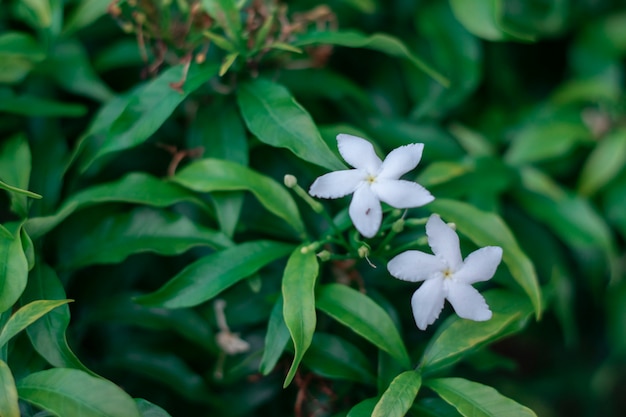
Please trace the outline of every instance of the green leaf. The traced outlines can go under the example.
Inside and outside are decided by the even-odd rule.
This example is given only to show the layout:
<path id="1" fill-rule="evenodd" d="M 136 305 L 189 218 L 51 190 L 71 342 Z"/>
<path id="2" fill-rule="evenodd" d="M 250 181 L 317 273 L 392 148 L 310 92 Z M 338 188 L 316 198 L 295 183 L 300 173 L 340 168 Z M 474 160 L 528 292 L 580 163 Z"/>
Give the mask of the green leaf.
<path id="1" fill-rule="evenodd" d="M 266 376 L 273 370 L 286 347 L 290 339 L 290 334 L 283 317 L 283 300 L 282 295 L 276 300 L 269 319 L 262 359 L 259 367 L 259 371 Z"/>
<path id="2" fill-rule="evenodd" d="M 0 112 L 4 112 L 27 116 L 52 117 L 79 117 L 85 115 L 87 108 L 82 105 L 62 102 L 55 100 L 40 97 L 29 94 L 22 94 L 17 96 L 10 91 L 0 90 Z"/>
<path id="3" fill-rule="evenodd" d="M 26 330 L 32 345 L 39 354 L 54 367 L 79 369 L 91 373 L 76 356 L 69 347 L 66 336 L 66 332 L 70 322 L 70 311 L 67 305 L 63 304 L 55 308 L 38 320 L 32 323 Z M 40 262 L 30 273 L 27 286 L 20 300 L 23 305 L 36 300 L 65 300 L 66 296 L 63 286 L 53 269 Z"/>
<path id="4" fill-rule="evenodd" d="M 238 52 L 234 52 L 225 56 L 220 67 L 218 74 L 221 77 L 228 71 L 235 61 L 239 55 L 239 53 Z"/>
<path id="5" fill-rule="evenodd" d="M 444 367 L 452 365 L 470 353 L 494 341 L 520 330 L 524 327 L 533 311 L 532 305 L 524 298 L 509 291 L 501 290 L 492 290 L 484 294 L 486 301 L 493 313 L 492 319 L 484 322 L 476 322 L 463 319 L 455 315 L 451 316 L 438 328 L 437 332 L 430 340 L 425 350 L 421 360 L 420 366 L 424 374 L 435 372 Z"/>
<path id="6" fill-rule="evenodd" d="M 405 368 L 409 367 L 411 361 L 395 325 L 386 311 L 370 298 L 356 290 L 341 284 L 328 284 L 319 288 L 316 301 L 316 307 L 369 341 L 376 346 L 388 353 L 402 364 Z"/>
<path id="7" fill-rule="evenodd" d="M 3 182 L 4 181 L 0 181 L 0 189 L 5 189 L 5 190 L 19 194 L 22 194 L 28 197 L 36 199 L 40 199 L 43 197 L 42 196 L 33 192 L 12 186 Z"/>
<path id="8" fill-rule="evenodd" d="M 249 241 L 206 256 L 189 265 L 158 290 L 152 293 L 138 297 L 137 301 L 141 304 L 149 306 L 159 306 L 167 308 L 180 308 L 198 305 L 214 297 L 222 291 L 256 272 L 264 266 L 284 256 L 293 250 L 293 245 L 270 241 Z"/>
<path id="9" fill-rule="evenodd" d="M 110 381 L 91 376 L 81 370 L 56 368 L 30 374 L 17 383 L 19 398 L 33 404 L 56 415 L 63 416 L 102 417 L 141 417 L 136 404 L 130 396 Z"/>
<path id="10" fill-rule="evenodd" d="M 369 398 L 362 401 L 353 407 L 348 413 L 347 417 L 371 417 L 374 409 L 379 399 L 380 398 Z"/>
<path id="11" fill-rule="evenodd" d="M 411 369 L 400 374 L 393 380 L 376 405 L 372 413 L 372 417 L 403 417 L 410 408 L 414 401 L 421 386 L 422 379 L 420 373 Z"/>
<path id="12" fill-rule="evenodd" d="M 0 347 L 4 346 L 10 339 L 47 313 L 57 307 L 72 301 L 74 301 L 73 300 L 65 300 L 40 300 L 34 301 L 22 307 L 11 316 L 0 332 Z"/>
<path id="13" fill-rule="evenodd" d="M 6 32 L 0 34 L 0 84 L 5 83 L 11 84 L 21 82 L 34 67 L 39 62 L 45 58 L 45 53 L 42 47 L 35 38 L 28 34 L 20 32 Z"/>
<path id="14" fill-rule="evenodd" d="M 258 78 L 239 85 L 237 92 L 237 100 L 244 120 L 250 131 L 262 142 L 271 146 L 287 148 L 301 159 L 332 170 L 345 169 L 345 165 L 339 160 L 322 139 L 314 122 L 309 114 L 292 96 L 286 88 L 267 79 Z"/>
<path id="15" fill-rule="evenodd" d="M 242 34 L 241 19 L 240 12 L 235 1 L 236 0 L 202 0 L 201 5 L 220 26 L 231 40 L 238 44 Z"/>
<path id="16" fill-rule="evenodd" d="M 433 212 L 440 214 L 446 221 L 455 223 L 458 229 L 473 241 L 477 246 L 487 246 L 491 245 L 500 246 L 503 250 L 503 260 L 517 283 L 521 286 L 529 297 L 534 307 L 536 317 L 540 318 L 543 310 L 541 295 L 541 291 L 534 266 L 529 258 L 521 249 L 509 228 L 497 214 L 482 211 L 469 204 L 458 201 L 442 199 L 437 199 L 429 205 Z"/>
<path id="17" fill-rule="evenodd" d="M 0 360 L 0 412 L 3 417 L 20 417 L 20 412 L 19 408 L 17 390 L 13 376 L 9 367 L 4 361 Z"/>
<path id="18" fill-rule="evenodd" d="M 158 179 L 144 173 L 131 173 L 116 181 L 90 187 L 67 198 L 55 214 L 48 216 L 28 219 L 24 227 L 32 238 L 37 238 L 51 230 L 77 210 L 99 204 L 116 202 L 145 205 L 157 207 L 166 207 L 180 202 L 187 201 L 195 203 L 202 208 L 205 204 L 193 194 L 183 188 L 169 182 Z"/>
<path id="19" fill-rule="evenodd" d="M 171 417 L 170 414 L 160 407 L 144 399 L 138 398 L 134 400 L 142 417 Z"/>
<path id="20" fill-rule="evenodd" d="M 316 332 L 313 337 L 312 342 L 303 359 L 303 364 L 317 375 L 327 378 L 353 381 L 359 383 L 375 386 L 376 380 L 368 359 L 357 347 L 340 337 L 326 333 Z"/>
<path id="21" fill-rule="evenodd" d="M 78 218 L 68 223 L 69 231 L 62 235 L 56 245 L 60 267 L 64 269 L 74 269 L 94 264 L 108 264 L 121 262 L 129 256 L 136 253 L 151 252 L 163 255 L 177 255 L 183 253 L 196 246 L 206 246 L 218 249 L 232 246 L 232 242 L 223 234 L 195 223 L 183 215 L 147 207 L 140 207 L 121 213 L 109 212 L 105 216 Z"/>
<path id="22" fill-rule="evenodd" d="M 440 397 L 453 406 L 465 417 L 536 417 L 536 414 L 531 410 L 504 396 L 494 389 L 488 386 L 460 378 L 440 378 L 425 381 L 425 385 L 435 391 Z"/>
<path id="23" fill-rule="evenodd" d="M 31 154 L 27 139 L 24 134 L 18 134 L 11 137 L 0 146 L 0 179 L 4 183 L 15 189 L 19 189 L 24 190 L 28 188 L 31 170 Z M 8 194 L 11 200 L 11 210 L 15 213 L 22 217 L 26 217 L 28 210 L 27 194 L 24 192 L 17 193 L 13 192 Z"/>
<path id="24" fill-rule="evenodd" d="M 110 0 L 81 0 L 79 4 L 75 7 L 67 20 L 63 29 L 65 37 L 66 36 L 82 28 L 87 26 L 106 14 L 107 12 L 107 8 L 110 4 Z"/>
<path id="25" fill-rule="evenodd" d="M 618 174 L 626 165 L 626 129 L 619 129 L 602 138 L 586 160 L 584 164 L 580 175 L 578 188 L 580 193 L 584 195 L 592 195 L 614 179 Z"/>
<path id="26" fill-rule="evenodd" d="M 319 265 L 314 251 L 303 251 L 305 244 L 296 248 L 290 256 L 284 271 L 282 280 L 283 314 L 284 320 L 293 341 L 295 353 L 293 362 L 282 386 L 287 387 L 291 382 L 305 353 L 311 344 L 316 324 L 315 299 L 314 289 L 319 271 Z"/>
<path id="27" fill-rule="evenodd" d="M 327 44 L 355 48 L 363 48 L 381 52 L 388 55 L 405 59 L 412 63 L 416 67 L 434 79 L 443 86 L 449 87 L 449 80 L 419 58 L 400 40 L 387 34 L 381 33 L 376 33 L 369 36 L 358 31 L 350 30 L 348 31 L 337 31 L 309 32 L 298 37 L 291 45 L 298 46 L 304 46 L 316 44 Z"/>
<path id="28" fill-rule="evenodd" d="M 191 65 L 181 92 L 172 86 L 183 78 L 184 71 L 182 63 L 165 71 L 155 79 L 139 87 L 128 96 L 116 98 L 109 101 L 96 117 L 88 131 L 81 139 L 76 153 L 80 154 L 79 168 L 81 172 L 85 172 L 96 160 L 112 153 L 124 150 L 139 145 L 149 138 L 171 115 L 181 102 L 218 72 L 218 65 Z"/>
<path id="29" fill-rule="evenodd" d="M 14 222 L 5 224 L 5 229 L 13 236 L 9 239 L 4 232 L 0 236 L 0 312 L 4 312 L 11 308 L 19 298 L 26 286 L 28 271 L 28 262 L 23 249 L 21 241 L 20 224 Z"/>
<path id="30" fill-rule="evenodd" d="M 481 38 L 492 41 L 518 40 L 529 41 L 534 40 L 534 36 L 525 32 L 503 24 L 502 19 L 503 10 L 505 1 L 497 0 L 450 0 L 453 11 L 457 19 L 465 26 L 468 31 Z"/>
<path id="31" fill-rule="evenodd" d="M 228 161 L 213 159 L 204 159 L 191 163 L 176 174 L 171 180 L 176 183 L 195 191 L 202 192 L 227 191 L 237 191 L 244 190 L 252 192 L 262 205 L 272 213 L 286 221 L 290 225 L 302 236 L 306 231 L 294 200 L 285 188 L 274 180 L 259 173 L 247 167 Z"/>

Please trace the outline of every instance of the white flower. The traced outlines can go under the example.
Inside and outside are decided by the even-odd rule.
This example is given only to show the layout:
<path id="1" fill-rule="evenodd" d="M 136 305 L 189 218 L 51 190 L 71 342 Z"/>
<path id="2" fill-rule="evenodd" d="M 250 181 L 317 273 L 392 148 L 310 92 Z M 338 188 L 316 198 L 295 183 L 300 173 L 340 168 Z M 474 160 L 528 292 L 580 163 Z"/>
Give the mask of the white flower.
<path id="1" fill-rule="evenodd" d="M 416 324 L 419 329 L 424 330 L 437 319 L 447 299 L 460 317 L 477 321 L 485 321 L 491 318 L 492 314 L 484 298 L 471 284 L 481 281 L 486 281 L 492 278 L 501 260 L 503 250 L 499 247 L 489 246 L 476 250 L 463 260 L 461 255 L 458 236 L 453 229 L 444 223 L 438 215 L 432 214 L 425 226 L 429 245 L 434 253 L 434 255 L 415 250 L 407 251 L 396 256 L 388 264 L 389 273 L 398 279 L 414 282 L 425 281 L 413 295 L 411 303 Z"/>
<path id="2" fill-rule="evenodd" d="M 361 138 L 340 133 L 337 137 L 339 151 L 346 162 L 355 168 L 328 173 L 316 179 L 309 191 L 311 195 L 323 198 L 338 198 L 354 193 L 349 209 L 350 218 L 358 231 L 365 237 L 373 237 L 380 227 L 382 219 L 381 200 L 394 208 L 408 208 L 422 206 L 434 200 L 433 196 L 422 186 L 414 182 L 398 179 L 404 174 L 416 167 L 422 156 L 424 144 L 411 144 L 397 148 L 388 154 L 384 162 L 377 156 L 371 143 Z"/>

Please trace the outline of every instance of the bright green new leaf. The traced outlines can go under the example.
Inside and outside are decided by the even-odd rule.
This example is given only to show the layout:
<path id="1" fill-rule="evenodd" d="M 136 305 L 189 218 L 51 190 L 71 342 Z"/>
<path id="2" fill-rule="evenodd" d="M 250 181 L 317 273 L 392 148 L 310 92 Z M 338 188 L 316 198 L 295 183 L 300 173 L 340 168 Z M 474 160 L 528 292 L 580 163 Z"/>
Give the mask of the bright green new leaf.
<path id="1" fill-rule="evenodd" d="M 242 34 L 242 30 L 240 12 L 235 1 L 236 0 L 202 0 L 201 5 L 209 14 L 219 24 L 230 39 L 236 44 L 238 44 Z"/>
<path id="2" fill-rule="evenodd" d="M 533 311 L 532 305 L 524 297 L 505 290 L 492 290 L 483 294 L 493 314 L 490 320 L 482 322 L 477 322 L 463 319 L 455 315 L 451 316 L 438 328 L 437 332 L 430 340 L 423 354 L 420 365 L 423 373 L 435 372 L 441 368 L 448 366 L 458 361 L 468 354 L 496 340 L 522 329 Z"/>
<path id="3" fill-rule="evenodd" d="M 403 417 L 407 412 L 413 403 L 418 392 L 421 386 L 422 379 L 420 373 L 411 369 L 400 374 L 393 380 L 376 405 L 372 413 L 372 417 Z"/>
<path id="4" fill-rule="evenodd" d="M 28 197 L 36 199 L 40 199 L 43 197 L 42 196 L 36 193 L 23 189 L 15 187 L 5 183 L 2 181 L 0 181 L 0 189 L 5 189 L 5 190 L 19 194 L 22 194 Z"/>
<path id="5" fill-rule="evenodd" d="M 272 179 L 242 165 L 228 161 L 215 159 L 204 159 L 191 163 L 176 174 L 171 180 L 176 183 L 195 191 L 202 192 L 227 191 L 238 191 L 243 190 L 252 192 L 262 205 L 272 213 L 286 221 L 290 225 L 302 236 L 306 231 L 294 200 L 289 193 L 283 186 Z"/>
<path id="6" fill-rule="evenodd" d="M 136 253 L 151 252 L 163 255 L 177 255 L 183 253 L 196 246 L 206 246 L 218 249 L 232 246 L 232 241 L 220 232 L 201 226 L 183 215 L 163 210 L 146 207 L 138 207 L 122 213 L 111 212 L 101 217 L 76 218 L 68 223 L 69 229 L 75 232 L 66 233 L 57 243 L 58 257 L 61 269 L 74 269 L 95 264 L 108 264 L 121 262 L 129 256 Z"/>
<path id="7" fill-rule="evenodd" d="M 356 346 L 342 338 L 328 333 L 323 333 L 318 331 L 314 334 L 312 343 L 302 361 L 305 366 L 317 375 L 331 379 L 348 380 L 367 385 L 376 386 L 376 379 L 369 360 Z"/>
<path id="8" fill-rule="evenodd" d="M 369 36 L 360 32 L 353 30 L 347 31 L 336 31 L 310 32 L 299 36 L 293 44 L 296 46 L 305 46 L 315 44 L 328 44 L 347 47 L 369 49 L 387 54 L 388 55 L 405 59 L 412 63 L 416 67 L 434 79 L 443 86 L 448 87 L 450 83 L 448 79 L 418 57 L 399 39 L 384 33 L 376 33 Z"/>
<path id="9" fill-rule="evenodd" d="M 218 74 L 221 77 L 228 71 L 235 61 L 239 55 L 238 51 L 227 55 L 226 56 L 222 62 Z"/>
<path id="10" fill-rule="evenodd" d="M 4 232 L 0 236 L 0 312 L 5 312 L 13 306 L 20 296 L 26 286 L 28 271 L 28 262 L 21 241 L 21 225 L 15 222 L 4 224 L 3 229 L 11 234 L 13 238 L 9 238 Z"/>
<path id="11" fill-rule="evenodd" d="M 80 143 L 79 148 L 82 152 L 80 166 L 81 172 L 85 172 L 94 161 L 107 155 L 139 145 L 149 138 L 171 115 L 181 102 L 188 96 L 211 78 L 216 75 L 219 69 L 219 65 L 196 65 L 192 64 L 180 91 L 171 86 L 183 80 L 184 70 L 182 65 L 177 65 L 165 71 L 155 79 L 142 86 L 126 97 L 112 100 L 102 109 L 81 141 L 91 141 L 92 145 Z M 117 108 L 108 108 L 114 103 Z M 100 144 L 95 147 L 94 142 Z"/>
<path id="12" fill-rule="evenodd" d="M 259 371 L 264 375 L 268 375 L 273 370 L 286 347 L 290 338 L 290 334 L 283 317 L 283 300 L 282 295 L 276 300 L 269 319 L 267 331 L 265 338 L 265 343 L 263 353 L 259 367 Z"/>
<path id="13" fill-rule="evenodd" d="M 305 353 L 309 347 L 312 341 L 316 323 L 315 300 L 315 285 L 319 271 L 319 265 L 314 251 L 302 251 L 305 245 L 298 247 L 292 252 L 285 268 L 282 280 L 283 314 L 284 320 L 293 341 L 295 353 L 294 360 L 286 377 L 283 387 L 289 386 Z"/>
<path id="14" fill-rule="evenodd" d="M 192 202 L 201 207 L 205 206 L 204 202 L 199 199 L 192 193 L 183 188 L 151 176 L 145 173 L 130 173 L 118 180 L 108 183 L 97 185 L 86 189 L 66 198 L 62 205 L 55 214 L 48 216 L 28 219 L 24 227 L 32 238 L 37 238 L 51 230 L 77 210 L 99 204 L 115 202 L 144 205 L 156 207 L 166 207 L 184 201 Z"/>
<path id="15" fill-rule="evenodd" d="M 504 41 L 514 39 L 529 41 L 535 40 L 533 36 L 518 30 L 510 26 L 504 25 L 502 21 L 503 7 L 502 0 L 449 0 L 456 17 L 465 27 L 468 31 L 481 38 L 492 41 Z"/>
<path id="16" fill-rule="evenodd" d="M 144 399 L 138 398 L 134 400 L 136 404 L 142 417 L 171 417 L 170 414 L 160 407 Z"/>
<path id="17" fill-rule="evenodd" d="M 110 0 L 81 0 L 79 4 L 75 7 L 67 20 L 63 29 L 64 35 L 66 36 L 92 23 L 102 16 L 106 15 L 108 6 L 111 4 Z"/>
<path id="18" fill-rule="evenodd" d="M 25 329 L 33 346 L 40 355 L 53 366 L 63 368 L 73 368 L 92 373 L 76 356 L 69 347 L 66 336 L 66 331 L 70 322 L 70 309 L 65 303 L 51 310 Z M 30 273 L 27 286 L 21 298 L 21 304 L 25 305 L 36 300 L 66 300 L 66 294 L 62 284 L 53 269 L 43 263 L 39 263 Z"/>
<path id="19" fill-rule="evenodd" d="M 411 361 L 401 338 L 394 323 L 385 310 L 370 298 L 356 290 L 341 284 L 328 284 L 319 288 L 316 301 L 316 307 L 369 341 L 376 346 L 388 353 L 401 363 L 405 368 L 409 367 Z"/>
<path id="20" fill-rule="evenodd" d="M 237 100 L 244 120 L 250 131 L 262 142 L 275 147 L 287 148 L 297 156 L 304 160 L 331 170 L 341 170 L 347 167 L 339 160 L 322 139 L 316 125 L 307 111 L 298 103 L 287 89 L 281 85 L 263 78 L 258 78 L 239 85 L 237 92 Z"/>
<path id="21" fill-rule="evenodd" d="M 540 317 L 543 309 L 541 295 L 541 291 L 535 269 L 531 261 L 519 246 L 513 234 L 501 218 L 496 214 L 482 211 L 467 203 L 451 200 L 437 199 L 429 205 L 433 212 L 438 213 L 445 221 L 455 223 L 458 230 L 467 236 L 478 246 L 500 246 L 503 250 L 503 260 L 516 281 L 524 290 L 534 306 L 536 318 Z"/>
<path id="22" fill-rule="evenodd" d="M 23 80 L 36 64 L 45 58 L 44 50 L 37 40 L 27 33 L 5 31 L 0 37 L 0 84 L 5 83 L 17 83 Z"/>
<path id="23" fill-rule="evenodd" d="M 529 409 L 510 399 L 502 395 L 493 388 L 461 378 L 440 378 L 425 381 L 425 385 L 435 391 L 440 397 L 453 406 L 465 417 L 536 417 L 535 413 Z"/>
<path id="24" fill-rule="evenodd" d="M 167 308 L 179 308 L 195 306 L 212 298 L 231 286 L 256 272 L 264 266 L 284 256 L 293 250 L 293 245 L 266 240 L 264 241 L 249 241 L 203 257 L 189 265 L 158 290 L 152 293 L 138 297 L 137 301 L 141 304 L 149 306 L 159 306 Z"/>
<path id="25" fill-rule="evenodd" d="M 623 170 L 626 165 L 626 129 L 619 129 L 602 138 L 586 160 L 580 175 L 578 188 L 581 194 L 586 195 L 592 195 L 612 180 Z"/>
<path id="26" fill-rule="evenodd" d="M 72 301 L 74 301 L 65 299 L 66 300 L 36 300 L 22 307 L 11 316 L 0 332 L 0 347 L 4 346 L 10 339 L 47 313 L 55 308 Z"/>
<path id="27" fill-rule="evenodd" d="M 20 412 L 19 407 L 17 390 L 13 376 L 9 367 L 5 362 L 0 360 L 0 415 L 3 417 L 20 417 Z"/>
<path id="28" fill-rule="evenodd" d="M 27 190 L 29 184 L 31 169 L 31 153 L 27 139 L 24 134 L 17 134 L 4 141 L 0 146 L 0 181 L 9 185 L 15 189 Z M 28 211 L 28 196 L 25 192 L 17 193 L 12 191 L 9 195 L 11 202 L 11 210 L 22 218 L 27 216 Z"/>
<path id="29" fill-rule="evenodd" d="M 30 374 L 22 379 L 17 384 L 19 398 L 47 411 L 59 416 L 106 417 L 141 417 L 136 404 L 131 397 L 118 386 L 107 380 L 92 376 L 80 370 L 72 369 L 55 368 Z"/>

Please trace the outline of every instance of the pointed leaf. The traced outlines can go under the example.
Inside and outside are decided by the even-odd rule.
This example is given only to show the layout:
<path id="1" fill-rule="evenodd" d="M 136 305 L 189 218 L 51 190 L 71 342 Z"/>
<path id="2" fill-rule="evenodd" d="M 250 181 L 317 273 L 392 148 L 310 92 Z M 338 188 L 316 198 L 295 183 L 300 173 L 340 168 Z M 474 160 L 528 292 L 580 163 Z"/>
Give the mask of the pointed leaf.
<path id="1" fill-rule="evenodd" d="M 144 173 L 130 173 L 116 181 L 91 187 L 81 191 L 67 198 L 55 214 L 48 216 L 28 219 L 24 227 L 32 238 L 40 237 L 55 227 L 73 213 L 79 209 L 103 203 L 116 202 L 145 205 L 157 207 L 167 207 L 183 201 L 187 201 L 195 203 L 202 208 L 205 204 L 192 193 L 174 184 L 156 178 Z"/>
<path id="2" fill-rule="evenodd" d="M 282 282 L 283 310 L 283 317 L 294 344 L 295 356 L 293 362 L 282 387 L 288 386 L 291 382 L 305 353 L 311 344 L 316 324 L 315 299 L 314 290 L 319 270 L 317 258 L 314 251 L 303 251 L 304 245 L 295 249 L 290 256 L 284 271 Z"/>
<path id="3" fill-rule="evenodd" d="M 67 342 L 66 333 L 70 320 L 70 309 L 64 304 L 52 310 L 41 318 L 30 325 L 26 330 L 32 345 L 38 353 L 54 367 L 80 369 L 92 374 L 81 362 L 72 351 Z M 53 269 L 40 262 L 31 272 L 29 276 L 28 284 L 21 298 L 22 305 L 37 300 L 62 300 L 67 298 L 62 284 Z"/>
<path id="4" fill-rule="evenodd" d="M 286 221 L 290 225 L 300 234 L 304 234 L 305 228 L 294 200 L 284 187 L 272 179 L 244 166 L 228 161 L 213 159 L 203 159 L 190 164 L 177 173 L 171 180 L 176 183 L 195 191 L 202 192 L 227 191 L 235 191 L 244 190 L 252 192 L 262 205 L 272 213 Z"/>
<path id="5" fill-rule="evenodd" d="M 418 392 L 421 386 L 421 375 L 416 371 L 406 371 L 400 374 L 393 380 L 376 405 L 372 413 L 372 417 L 403 417 L 407 412 L 413 403 Z"/>
<path id="6" fill-rule="evenodd" d="M 4 361 L 0 360 L 0 415 L 3 417 L 20 417 L 20 412 L 19 408 L 17 391 L 12 373 L 8 365 Z"/>
<path id="7" fill-rule="evenodd" d="M 160 407 L 144 399 L 139 398 L 134 400 L 136 404 L 142 417 L 171 417 L 170 414 Z"/>
<path id="8" fill-rule="evenodd" d="M 387 34 L 381 33 L 376 33 L 369 36 L 357 31 L 351 30 L 349 31 L 338 31 L 310 32 L 300 36 L 296 40 L 292 45 L 299 46 L 305 46 L 315 44 L 327 44 L 355 48 L 363 48 L 381 52 L 391 56 L 402 58 L 407 60 L 445 87 L 449 86 L 449 81 L 446 77 L 442 75 L 412 52 L 409 49 L 401 40 Z"/>
<path id="9" fill-rule="evenodd" d="M 377 398 L 369 398 L 362 401 L 353 407 L 348 413 L 347 417 L 371 417 L 374 409 L 379 399 Z"/>
<path id="10" fill-rule="evenodd" d="M 188 266 L 158 290 L 152 293 L 136 298 L 139 303 L 149 306 L 159 306 L 167 308 L 180 308 L 198 305 L 214 297 L 222 291 L 256 272 L 264 266 L 284 256 L 293 250 L 293 245 L 270 241 L 249 241 L 201 258 Z"/>
<path id="11" fill-rule="evenodd" d="M 328 284 L 319 288 L 316 301 L 316 307 L 320 310 L 332 317 L 392 356 L 402 364 L 405 368 L 409 367 L 411 362 L 405 347 L 394 323 L 387 313 L 373 300 L 360 292 L 341 284 Z"/>
<path id="12" fill-rule="evenodd" d="M 236 42 L 240 39 L 242 30 L 240 12 L 235 1 L 236 0 L 202 0 L 201 3 L 202 7 L 207 11 L 212 18 L 216 20 L 230 39 Z"/>
<path id="13" fill-rule="evenodd" d="M 582 195 L 592 195 L 616 177 L 619 172 L 623 170 L 626 165 L 626 129 L 621 129 L 613 132 L 602 139 L 590 154 L 582 168 L 579 180 L 579 190 Z"/>
<path id="14" fill-rule="evenodd" d="M 13 187 L 13 191 L 17 189 L 26 190 L 29 184 L 31 169 L 31 155 L 29 145 L 26 137 L 22 133 L 11 137 L 0 144 L 0 180 L 4 183 Z M 21 217 L 26 217 L 28 210 L 27 196 L 25 192 L 18 192 L 20 193 L 10 192 L 9 196 L 11 200 L 11 210 Z"/>
<path id="15" fill-rule="evenodd" d="M 297 156 L 304 160 L 331 170 L 345 169 L 345 165 L 339 160 L 322 139 L 314 122 L 309 114 L 292 96 L 286 88 L 267 79 L 258 78 L 239 85 L 237 99 L 242 115 L 250 131 L 262 142 L 275 147 L 287 148 Z"/>
<path id="16" fill-rule="evenodd" d="M 473 241 L 477 246 L 500 246 L 503 250 L 503 260 L 516 281 L 524 290 L 533 304 L 536 317 L 540 318 L 543 308 L 539 283 L 534 266 L 526 254 L 522 251 L 510 230 L 501 218 L 496 214 L 482 211 L 469 204 L 458 201 L 442 199 L 437 199 L 429 205 L 433 212 L 440 214 L 445 221 L 455 223 L 458 229 Z"/>
<path id="17" fill-rule="evenodd" d="M 283 317 L 283 299 L 281 295 L 277 300 L 272 310 L 268 324 L 267 333 L 265 337 L 265 342 L 262 359 L 258 370 L 264 375 L 268 375 L 273 370 L 286 347 L 290 338 L 290 334 Z"/>
<path id="18" fill-rule="evenodd" d="M 17 385 L 20 399 L 33 404 L 56 415 L 63 416 L 102 417 L 141 417 L 136 404 L 130 396 L 110 381 L 91 376 L 79 370 L 71 369 L 57 368 L 33 373 L 20 380 Z"/>
<path id="19" fill-rule="evenodd" d="M 492 290 L 484 294 L 486 301 L 493 313 L 492 319 L 484 322 L 476 322 L 463 319 L 455 315 L 448 318 L 439 328 L 428 344 L 422 357 L 420 366 L 424 374 L 435 372 L 443 367 L 451 365 L 461 359 L 466 355 L 487 344 L 520 330 L 524 327 L 533 311 L 532 306 L 524 297 L 505 290 Z"/>
<path id="20" fill-rule="evenodd" d="M 10 339 L 47 313 L 55 308 L 72 301 L 74 301 L 65 299 L 66 300 L 40 300 L 34 301 L 22 307 L 11 316 L 0 332 L 0 347 L 4 346 Z"/>
<path id="21" fill-rule="evenodd" d="M 13 222 L 5 225 L 3 229 L 11 234 L 13 238 L 9 238 L 5 233 L 0 234 L 0 313 L 10 309 L 20 297 L 27 283 L 28 267 L 28 262 L 21 241 L 21 226 L 17 223 Z"/>
<path id="22" fill-rule="evenodd" d="M 232 242 L 223 234 L 195 223 L 181 214 L 145 207 L 139 207 L 124 213 L 113 212 L 108 215 L 79 219 L 68 223 L 68 230 L 76 232 L 79 228 L 83 233 L 64 233 L 56 245 L 60 267 L 66 269 L 74 269 L 94 264 L 120 263 L 129 256 L 136 253 L 151 252 L 169 256 L 181 254 L 196 246 L 206 246 L 219 249 L 232 246 Z"/>
<path id="23" fill-rule="evenodd" d="M 465 417 L 537 417 L 533 411 L 502 395 L 493 388 L 461 378 L 440 378 L 426 381 L 425 385 L 435 391 L 440 397 L 453 406 Z"/>

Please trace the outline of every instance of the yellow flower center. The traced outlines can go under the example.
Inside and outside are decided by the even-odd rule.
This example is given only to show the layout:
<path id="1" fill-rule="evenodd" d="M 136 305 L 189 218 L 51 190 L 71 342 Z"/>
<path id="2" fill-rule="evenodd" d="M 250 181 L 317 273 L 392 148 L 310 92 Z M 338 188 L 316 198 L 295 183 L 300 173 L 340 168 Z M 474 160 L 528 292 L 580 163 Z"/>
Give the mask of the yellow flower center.
<path id="1" fill-rule="evenodd" d="M 449 279 L 453 277 L 453 271 L 448 268 L 446 268 L 443 272 L 443 278 L 445 279 Z"/>

